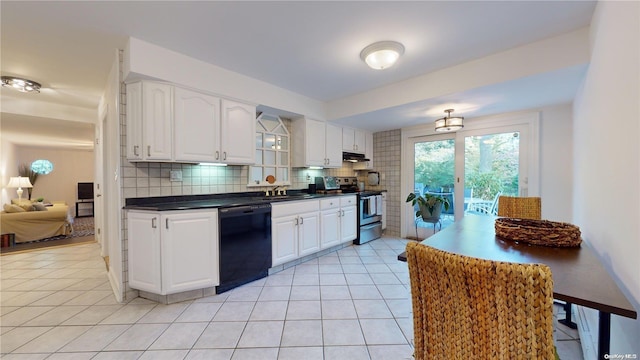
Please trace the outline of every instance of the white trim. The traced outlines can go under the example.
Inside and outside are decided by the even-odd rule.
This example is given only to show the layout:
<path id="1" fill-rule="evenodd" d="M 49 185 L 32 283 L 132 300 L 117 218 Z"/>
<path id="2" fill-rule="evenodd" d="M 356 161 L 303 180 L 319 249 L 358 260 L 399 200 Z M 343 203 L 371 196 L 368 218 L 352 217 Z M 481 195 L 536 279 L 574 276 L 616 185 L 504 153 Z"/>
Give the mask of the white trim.
<path id="1" fill-rule="evenodd" d="M 114 293 L 117 302 L 122 303 L 123 301 L 123 293 L 120 286 L 121 284 L 112 270 L 113 269 L 110 265 L 107 275 L 108 275 L 109 282 Z"/>

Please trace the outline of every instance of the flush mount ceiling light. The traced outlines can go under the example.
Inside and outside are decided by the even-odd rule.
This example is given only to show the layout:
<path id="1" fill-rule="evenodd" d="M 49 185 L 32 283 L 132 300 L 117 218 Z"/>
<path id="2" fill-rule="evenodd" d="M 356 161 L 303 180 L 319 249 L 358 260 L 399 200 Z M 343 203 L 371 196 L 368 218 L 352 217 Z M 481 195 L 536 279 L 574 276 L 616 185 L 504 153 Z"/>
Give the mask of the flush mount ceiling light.
<path id="1" fill-rule="evenodd" d="M 17 90 L 21 92 L 34 92 L 39 93 L 40 91 L 41 85 L 36 82 L 31 80 L 14 77 L 8 76 L 2 76 L 1 79 L 3 87 L 10 87 Z"/>
<path id="2" fill-rule="evenodd" d="M 463 123 L 464 117 L 451 117 L 450 114 L 455 111 L 452 109 L 448 109 L 444 111 L 448 114 L 443 118 L 439 119 L 435 121 L 435 131 L 440 132 L 450 132 L 459 130 L 464 127 Z"/>
<path id="3" fill-rule="evenodd" d="M 363 49 L 360 54 L 361 59 L 367 63 L 367 65 L 374 69 L 379 69 L 379 70 L 387 68 L 393 65 L 404 52 L 404 47 L 401 43 L 393 41 L 382 41 L 371 44 Z"/>

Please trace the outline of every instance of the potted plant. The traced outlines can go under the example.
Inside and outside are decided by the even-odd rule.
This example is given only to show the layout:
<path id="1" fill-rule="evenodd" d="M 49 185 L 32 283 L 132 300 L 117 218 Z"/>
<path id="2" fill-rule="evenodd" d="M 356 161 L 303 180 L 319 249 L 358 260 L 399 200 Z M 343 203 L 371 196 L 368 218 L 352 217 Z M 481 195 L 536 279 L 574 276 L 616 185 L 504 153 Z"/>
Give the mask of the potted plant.
<path id="1" fill-rule="evenodd" d="M 419 205 L 415 213 L 417 217 L 422 217 L 423 220 L 428 222 L 432 220 L 439 220 L 443 206 L 446 212 L 449 209 L 450 203 L 447 198 L 436 194 L 428 193 L 421 195 L 414 193 L 410 193 L 405 202 L 411 202 L 412 206 Z"/>

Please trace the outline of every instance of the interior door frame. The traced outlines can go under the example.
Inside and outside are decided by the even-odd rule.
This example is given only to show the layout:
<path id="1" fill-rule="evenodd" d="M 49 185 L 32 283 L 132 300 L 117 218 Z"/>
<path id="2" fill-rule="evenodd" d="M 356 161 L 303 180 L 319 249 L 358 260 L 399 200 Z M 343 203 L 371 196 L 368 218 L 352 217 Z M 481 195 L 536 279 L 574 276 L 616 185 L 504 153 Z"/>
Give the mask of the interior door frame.
<path id="1" fill-rule="evenodd" d="M 515 131 L 520 131 L 521 148 L 526 147 L 520 154 L 521 168 L 520 173 L 526 173 L 527 196 L 540 196 L 540 174 L 539 145 L 540 134 L 539 126 L 540 112 L 526 112 L 499 115 L 466 120 L 464 129 L 460 131 L 443 135 L 435 131 L 432 123 L 425 125 L 402 129 L 401 134 L 401 194 L 400 198 L 402 210 L 400 214 L 400 234 L 403 239 L 407 237 L 407 221 L 414 216 L 412 207 L 404 203 L 405 195 L 414 191 L 414 145 L 417 139 L 427 139 L 426 141 L 447 139 L 446 135 L 455 137 L 455 167 L 454 175 L 456 179 L 454 188 L 455 208 L 459 209 L 463 208 L 464 195 L 464 140 L 466 136 Z M 464 216 L 464 212 L 455 212 L 455 220 L 458 221 Z"/>

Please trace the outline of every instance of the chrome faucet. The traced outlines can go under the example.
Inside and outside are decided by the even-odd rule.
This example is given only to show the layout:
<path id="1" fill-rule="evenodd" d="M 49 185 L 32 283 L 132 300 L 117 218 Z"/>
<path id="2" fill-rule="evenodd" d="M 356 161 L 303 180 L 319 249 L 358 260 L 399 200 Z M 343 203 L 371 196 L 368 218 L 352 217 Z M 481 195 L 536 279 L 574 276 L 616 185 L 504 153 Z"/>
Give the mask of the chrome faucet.
<path id="1" fill-rule="evenodd" d="M 267 196 L 286 195 L 286 187 L 279 186 L 275 186 L 271 191 L 271 195 L 269 195 L 270 192 L 268 188 L 265 192 L 265 196 Z"/>

